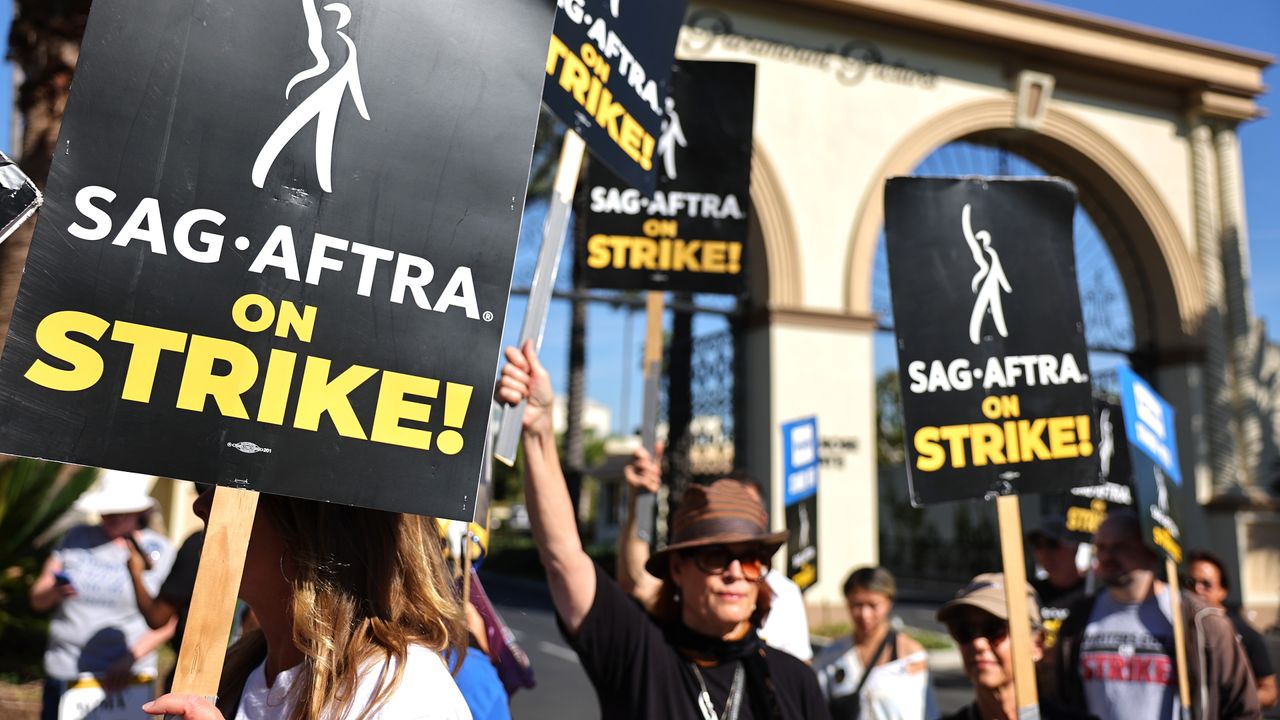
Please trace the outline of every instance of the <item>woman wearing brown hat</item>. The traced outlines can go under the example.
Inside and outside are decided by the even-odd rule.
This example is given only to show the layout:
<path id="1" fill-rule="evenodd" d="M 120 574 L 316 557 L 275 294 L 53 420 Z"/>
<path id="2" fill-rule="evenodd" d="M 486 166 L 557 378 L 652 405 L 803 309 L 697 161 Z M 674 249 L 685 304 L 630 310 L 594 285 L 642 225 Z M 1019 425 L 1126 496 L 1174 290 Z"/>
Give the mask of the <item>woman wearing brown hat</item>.
<path id="1" fill-rule="evenodd" d="M 604 718 L 663 718 L 697 720 L 829 717 L 816 678 L 805 664 L 784 653 L 765 647 L 755 632 L 768 611 L 769 593 L 761 578 L 770 558 L 785 540 L 786 532 L 769 533 L 763 505 L 739 481 L 727 479 L 688 489 L 673 518 L 670 544 L 650 558 L 645 568 L 663 582 L 659 600 L 649 614 L 588 557 L 580 543 L 572 506 L 559 463 L 551 421 L 552 390 L 549 378 L 529 343 L 521 351 L 511 347 L 495 396 L 510 405 L 527 399 L 523 437 L 526 467 L 526 492 L 533 532 L 563 631 L 575 649 L 594 686 Z"/>

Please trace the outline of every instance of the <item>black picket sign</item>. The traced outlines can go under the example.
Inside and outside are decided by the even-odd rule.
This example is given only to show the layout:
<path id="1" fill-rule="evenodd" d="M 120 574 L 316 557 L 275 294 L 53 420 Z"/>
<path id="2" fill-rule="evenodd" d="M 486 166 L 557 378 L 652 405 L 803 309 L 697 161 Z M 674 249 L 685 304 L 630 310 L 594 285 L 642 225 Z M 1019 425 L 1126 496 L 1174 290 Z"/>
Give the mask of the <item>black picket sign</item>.
<path id="1" fill-rule="evenodd" d="M 1129 507 L 1133 505 L 1133 471 L 1121 405 L 1117 403 L 1095 399 L 1095 420 L 1097 431 L 1098 478 L 1096 482 L 1071 489 L 1066 497 L 1065 528 L 1071 537 L 1082 542 L 1089 542 L 1106 515 L 1117 507 Z"/>
<path id="2" fill-rule="evenodd" d="M 593 155 L 646 194 L 653 192 L 665 102 L 676 43 L 688 0 L 560 0 L 546 62 L 544 102 L 569 128 L 582 136 Z"/>
<path id="3" fill-rule="evenodd" d="M 668 112 L 658 144 L 659 187 L 650 198 L 607 169 L 592 164 L 586 177 L 589 194 L 585 232 L 577 240 L 578 260 L 588 287 L 737 294 L 745 291 L 746 246 L 749 229 L 751 164 L 756 66 L 742 63 L 679 61 L 673 70 Z"/>
<path id="4" fill-rule="evenodd" d="M 552 10 L 549 0 L 413 1 L 95 0 L 48 186 L 48 203 L 36 231 L 0 370 L 0 448 L 7 452 L 376 508 L 460 518 L 471 518 L 537 118 Z"/>
<path id="5" fill-rule="evenodd" d="M 1097 482 L 1096 442 L 1088 366 L 1072 245 L 1075 190 L 1065 181 L 1049 179 L 895 178 L 888 181 L 885 198 L 886 241 L 902 389 L 903 412 L 912 503 L 920 504 L 998 495 L 1054 492 Z"/>

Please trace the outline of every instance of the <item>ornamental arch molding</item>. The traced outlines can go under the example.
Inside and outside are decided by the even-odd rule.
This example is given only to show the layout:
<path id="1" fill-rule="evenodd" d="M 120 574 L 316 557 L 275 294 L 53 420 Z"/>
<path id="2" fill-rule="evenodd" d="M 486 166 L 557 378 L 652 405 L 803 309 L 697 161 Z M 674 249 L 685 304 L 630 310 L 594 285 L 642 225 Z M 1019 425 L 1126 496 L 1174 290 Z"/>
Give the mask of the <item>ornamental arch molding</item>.
<path id="1" fill-rule="evenodd" d="M 998 140 L 1050 171 L 1070 178 L 1080 185 L 1081 204 L 1090 212 L 1111 249 L 1124 282 L 1133 314 L 1136 346 L 1140 352 L 1175 353 L 1198 346 L 1199 323 L 1204 311 L 1204 296 L 1199 272 L 1181 231 L 1157 191 L 1127 155 L 1095 128 L 1059 108 L 1051 107 L 1038 131 L 1014 129 L 1015 101 L 1012 97 L 976 101 L 943 110 L 908 132 L 905 137 L 886 157 L 877 177 L 884 178 L 911 173 L 927 155 L 944 144 L 964 138 Z M 852 314 L 871 314 L 874 255 L 883 220 L 883 182 L 875 182 L 863 197 L 850 245 L 846 293 L 846 311 Z"/>
<path id="2" fill-rule="evenodd" d="M 758 306 L 777 307 L 791 307 L 800 305 L 802 282 L 799 255 L 792 214 L 768 153 L 757 139 L 753 144 L 751 171 L 752 224 L 750 241 L 751 297 L 766 299 L 752 302 Z"/>

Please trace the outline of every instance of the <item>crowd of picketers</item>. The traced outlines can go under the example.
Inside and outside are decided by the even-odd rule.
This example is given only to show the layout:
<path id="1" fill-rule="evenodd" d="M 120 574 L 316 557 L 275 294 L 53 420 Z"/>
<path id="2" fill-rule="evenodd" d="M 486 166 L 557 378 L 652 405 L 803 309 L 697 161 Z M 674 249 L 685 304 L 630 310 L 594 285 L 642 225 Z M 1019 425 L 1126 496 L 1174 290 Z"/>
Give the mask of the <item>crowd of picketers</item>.
<path id="1" fill-rule="evenodd" d="M 624 472 L 632 493 L 614 576 L 590 559 L 581 542 L 552 427 L 553 388 L 531 345 L 509 349 L 495 396 L 506 404 L 528 403 L 523 422 L 526 497 L 533 533 L 561 629 L 598 694 L 601 717 L 705 720 L 787 718 L 939 718 L 925 648 L 890 621 L 898 588 L 891 573 L 877 566 L 854 569 L 843 586 L 853 630 L 814 657 L 800 590 L 770 565 L 787 532 L 771 532 L 759 488 L 742 474 L 688 487 L 673 515 L 668 543 L 655 553 L 635 532 L 637 498 L 662 482 L 657 459 L 639 449 Z M 529 685 L 528 662 L 485 598 L 479 579 L 447 559 L 448 544 L 431 518 L 263 495 L 255 518 L 239 593 L 248 609 L 228 650 L 216 697 L 169 692 L 139 708 L 141 714 L 207 719 L 508 718 L 510 694 Z M 1041 717 L 1111 720 L 1255 718 L 1277 702 L 1276 678 L 1261 638 L 1239 615 L 1224 610 L 1230 583 L 1223 563 L 1205 552 L 1188 555 L 1189 590 L 1180 593 L 1191 706 L 1181 706 L 1169 589 L 1157 576 L 1157 556 L 1143 543 L 1136 515 L 1115 512 L 1097 528 L 1092 582 L 1077 569 L 1077 547 L 1060 523 L 1047 523 L 1028 535 L 1028 544 L 1046 577 L 1033 581 L 1027 596 Z M 140 483 L 111 477 L 82 504 L 102 516 L 101 524 L 76 527 L 65 536 L 30 592 L 33 608 L 53 612 L 45 666 L 44 719 L 56 720 L 67 692 L 90 676 L 111 695 L 156 675 L 156 648 L 182 632 L 204 535 L 199 533 L 175 552 L 162 536 L 144 528 L 153 504 Z M 992 573 L 977 575 L 936 611 L 959 650 L 975 699 L 947 718 L 986 720 L 1019 718 L 1004 578 Z M 194 509 L 207 522 L 214 490 L 203 487 Z M 194 650 L 222 655 L 222 647 Z"/>

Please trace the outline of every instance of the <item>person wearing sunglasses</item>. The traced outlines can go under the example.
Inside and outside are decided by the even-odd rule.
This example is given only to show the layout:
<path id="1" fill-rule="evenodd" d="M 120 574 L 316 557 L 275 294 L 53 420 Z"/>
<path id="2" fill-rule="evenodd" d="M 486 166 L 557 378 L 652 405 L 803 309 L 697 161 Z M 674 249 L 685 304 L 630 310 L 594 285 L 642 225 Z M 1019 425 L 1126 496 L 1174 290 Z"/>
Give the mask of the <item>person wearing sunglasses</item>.
<path id="1" fill-rule="evenodd" d="M 1265 710 L 1277 706 L 1277 680 L 1276 673 L 1268 655 L 1265 640 L 1242 616 L 1238 609 L 1234 611 L 1227 608 L 1226 603 L 1230 590 L 1229 576 L 1224 562 L 1214 554 L 1201 550 L 1192 550 L 1185 555 L 1187 574 L 1187 587 L 1207 605 L 1225 612 L 1232 624 L 1244 650 L 1255 679 L 1260 706 Z"/>
<path id="2" fill-rule="evenodd" d="M 975 701 L 947 717 L 942 720 L 1015 720 L 1019 717 L 1015 691 L 1013 663 L 1009 634 L 1008 612 L 1003 575 L 999 573 L 984 573 L 976 576 L 937 612 L 937 619 L 946 625 L 951 636 L 959 647 L 966 675 L 974 687 Z M 1027 607 L 1032 630 L 1032 658 L 1038 663 L 1043 656 L 1041 615 L 1036 593 L 1028 586 Z M 1043 700 L 1040 704 L 1040 717 L 1046 720 L 1091 720 L 1093 716 Z"/>
<path id="3" fill-rule="evenodd" d="M 663 583 L 644 569 L 652 553 L 649 543 L 639 538 L 636 531 L 638 502 L 641 492 L 656 493 L 661 485 L 660 462 L 641 447 L 634 451 L 631 462 L 624 468 L 624 479 L 629 488 L 627 507 L 618 541 L 618 554 L 616 578 L 620 586 L 648 610 L 653 610 Z M 783 573 L 772 569 L 766 563 L 764 581 L 771 593 L 770 610 L 758 633 L 767 645 L 790 654 L 807 663 L 811 662 L 814 656 L 804 601 L 800 588 Z M 759 500 L 762 496 L 759 486 L 743 473 L 736 473 L 727 478 L 740 482 L 745 490 Z"/>
<path id="4" fill-rule="evenodd" d="M 533 533 L 563 633 L 577 653 L 597 693 L 602 718 L 665 718 L 677 720 L 829 718 L 815 675 L 801 660 L 764 645 L 756 632 L 770 608 L 771 594 L 762 579 L 769 560 L 786 540 L 786 532 L 770 532 L 762 503 L 739 482 L 729 479 L 687 488 L 671 520 L 670 543 L 647 560 L 644 568 L 662 583 L 652 610 L 647 611 L 586 555 L 579 537 L 574 510 L 561 469 L 551 419 L 553 395 L 550 379 L 529 342 L 522 349 L 510 348 L 495 394 L 499 401 L 514 405 L 527 400 L 523 421 L 526 494 Z"/>

